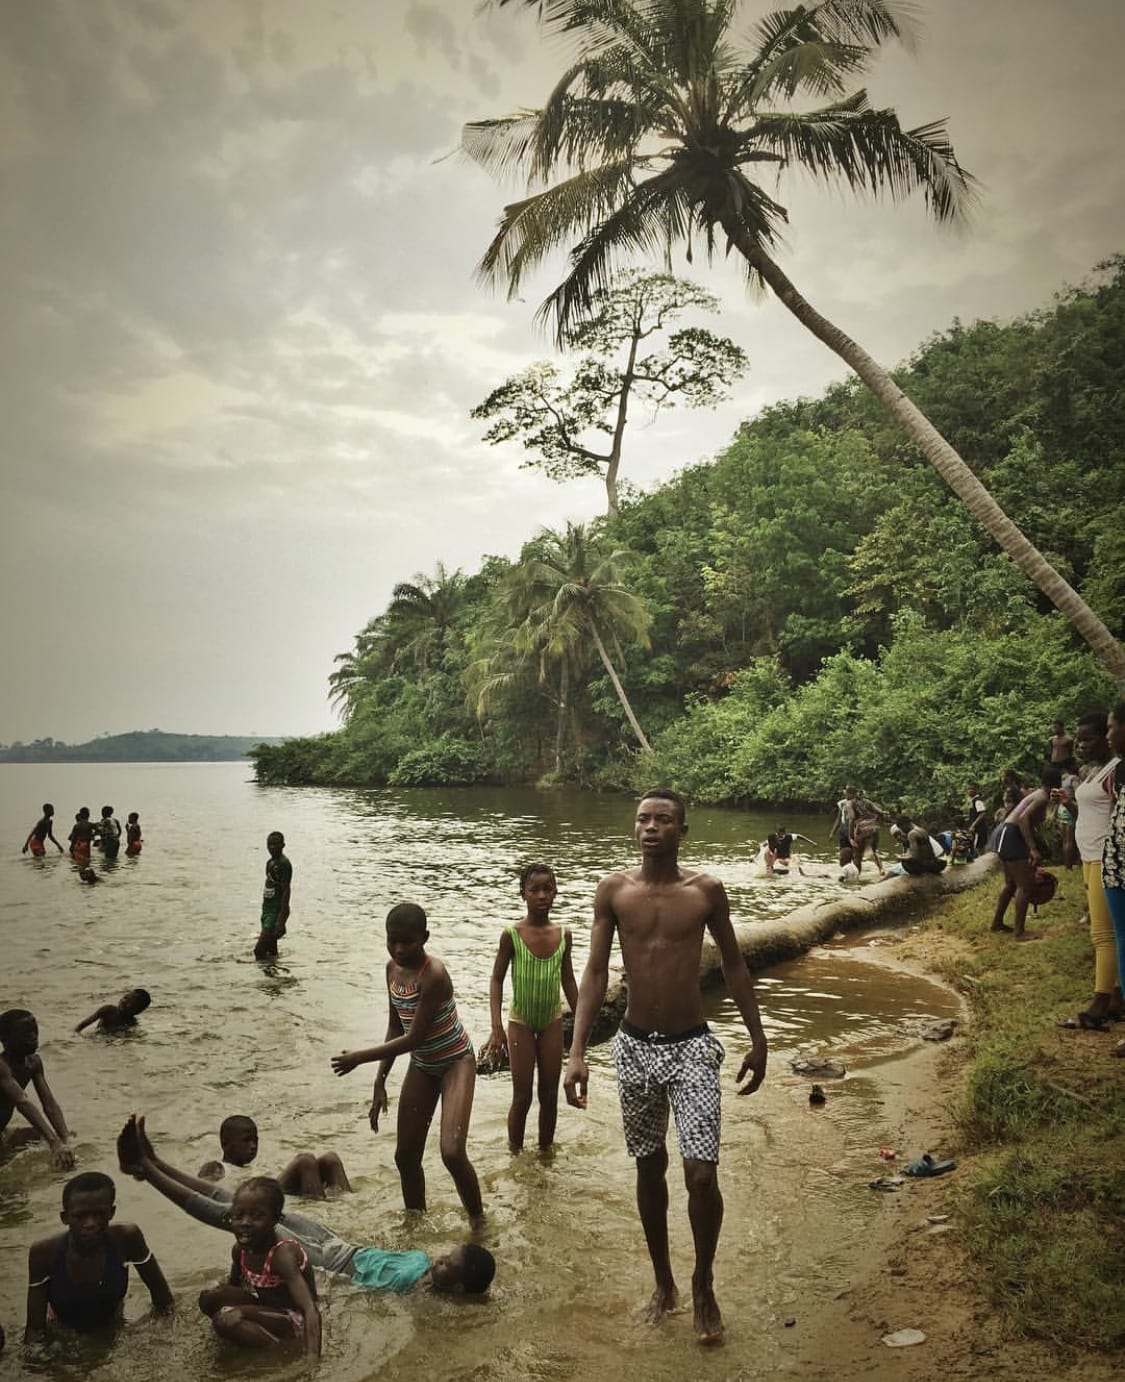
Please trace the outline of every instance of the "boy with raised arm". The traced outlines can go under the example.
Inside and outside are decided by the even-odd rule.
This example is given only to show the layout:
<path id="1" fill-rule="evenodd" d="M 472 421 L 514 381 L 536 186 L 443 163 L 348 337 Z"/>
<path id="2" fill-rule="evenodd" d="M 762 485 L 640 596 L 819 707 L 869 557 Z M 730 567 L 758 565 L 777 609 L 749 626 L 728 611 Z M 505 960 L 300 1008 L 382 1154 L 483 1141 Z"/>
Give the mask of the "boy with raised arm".
<path id="1" fill-rule="evenodd" d="M 647 1316 L 655 1324 L 679 1304 L 670 1262 L 667 1224 L 666 1139 L 669 1106 L 674 1112 L 687 1189 L 695 1252 L 692 1288 L 696 1338 L 702 1345 L 720 1342 L 724 1327 L 713 1289 L 713 1262 L 724 1212 L 717 1178 L 721 1100 L 719 1068 L 725 1053 L 705 1022 L 697 975 L 705 929 L 718 947 L 724 979 L 750 1035 L 752 1047 L 741 1063 L 736 1081 L 751 1077 L 739 1093 L 754 1093 L 766 1074 L 767 1047 L 750 974 L 736 943 L 725 889 L 716 878 L 680 869 L 677 853 L 687 830 L 683 799 L 669 789 L 654 789 L 639 802 L 634 833 L 642 855 L 641 866 L 602 878 L 596 893 L 588 962 L 581 982 L 571 1052 L 564 1084 L 568 1103 L 584 1109 L 588 1079 L 585 1048 L 606 993 L 612 939 L 616 930 L 628 979 L 628 1008 L 613 1046 L 627 1150 L 636 1161 L 638 1207 L 656 1280 Z"/>

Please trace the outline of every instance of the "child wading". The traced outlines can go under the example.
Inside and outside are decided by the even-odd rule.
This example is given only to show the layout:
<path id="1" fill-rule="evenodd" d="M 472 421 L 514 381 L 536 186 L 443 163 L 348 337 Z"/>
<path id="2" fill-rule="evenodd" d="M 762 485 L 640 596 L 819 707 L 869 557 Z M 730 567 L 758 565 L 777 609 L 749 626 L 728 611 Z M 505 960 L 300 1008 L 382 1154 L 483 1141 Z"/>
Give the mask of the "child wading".
<path id="1" fill-rule="evenodd" d="M 214 1330 L 224 1338 L 246 1346 L 261 1347 L 302 1339 L 307 1354 L 319 1355 L 321 1348 L 321 1321 L 317 1304 L 315 1278 L 305 1250 L 295 1238 L 278 1235 L 278 1223 L 284 1212 L 285 1195 L 277 1181 L 264 1177 L 253 1177 L 237 1187 L 230 1208 L 230 1225 L 235 1237 L 229 1280 L 199 1294 L 199 1308 L 212 1319 Z"/>
<path id="2" fill-rule="evenodd" d="M 422 1160 L 428 1130 L 439 1101 L 441 1105 L 440 1140 L 442 1160 L 452 1176 L 465 1209 L 474 1220 L 483 1213 L 478 1178 L 465 1150 L 475 1088 L 476 1066 L 472 1044 L 458 1017 L 451 978 L 441 961 L 424 950 L 429 936 L 425 911 L 414 903 L 401 903 L 390 910 L 386 923 L 387 948 L 391 957 L 386 968 L 390 1018 L 384 1043 L 372 1048 L 342 1052 L 330 1060 L 336 1075 L 343 1076 L 363 1063 L 380 1062 L 369 1115 L 372 1130 L 377 1132 L 380 1115 L 390 1106 L 384 1083 L 397 1055 L 410 1053 L 410 1062 L 400 1096 L 395 1157 L 407 1210 L 426 1210 L 426 1186 Z"/>
<path id="3" fill-rule="evenodd" d="M 560 991 L 564 992 L 572 1012 L 577 1008 L 577 988 L 572 965 L 572 939 L 570 931 L 550 922 L 550 911 L 558 892 L 554 871 L 544 864 L 531 864 L 520 875 L 520 894 L 527 908 L 524 920 L 505 929 L 501 936 L 490 985 L 491 1033 L 485 1054 L 499 1055 L 508 1049 L 514 1096 L 508 1116 L 509 1147 L 514 1154 L 523 1148 L 526 1123 L 531 1106 L 534 1076 L 538 1069 L 539 1147 L 544 1150 L 553 1144 L 557 1120 L 558 1090 L 563 1058 L 563 1030 Z M 512 970 L 512 997 L 506 1035 L 501 1020 L 504 979 L 510 965 Z"/>

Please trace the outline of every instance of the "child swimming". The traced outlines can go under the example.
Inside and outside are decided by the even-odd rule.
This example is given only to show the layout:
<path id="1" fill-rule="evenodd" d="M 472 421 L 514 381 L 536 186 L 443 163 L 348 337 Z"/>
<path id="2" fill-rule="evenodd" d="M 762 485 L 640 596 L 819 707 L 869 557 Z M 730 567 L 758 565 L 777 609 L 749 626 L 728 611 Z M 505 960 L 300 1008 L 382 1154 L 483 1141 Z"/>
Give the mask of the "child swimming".
<path id="1" fill-rule="evenodd" d="M 340 1157 L 334 1152 L 320 1153 L 302 1152 L 293 1157 L 277 1179 L 285 1193 L 310 1198 L 325 1199 L 329 1192 L 350 1192 L 352 1188 Z M 250 1117 L 236 1114 L 228 1116 L 222 1122 L 218 1131 L 223 1160 L 206 1162 L 197 1173 L 201 1179 L 217 1182 L 225 1177 L 227 1165 L 242 1169 L 250 1165 L 257 1157 L 259 1146 L 258 1127 Z"/>
<path id="2" fill-rule="evenodd" d="M 99 1172 L 85 1172 L 69 1180 L 63 1188 L 61 1218 L 67 1232 L 37 1241 L 30 1250 L 25 1342 L 41 1339 L 50 1320 L 84 1333 L 110 1328 L 120 1321 L 129 1281 L 128 1267 L 133 1264 L 149 1291 L 155 1311 L 168 1315 L 175 1309 L 171 1291 L 137 1224 L 111 1224 L 115 1209 L 115 1185 L 111 1178 Z"/>
<path id="3" fill-rule="evenodd" d="M 378 1132 L 379 1117 L 389 1106 L 385 1080 L 398 1054 L 411 1055 L 400 1098 L 395 1155 L 406 1209 L 425 1211 L 427 1204 L 422 1158 L 429 1127 L 437 1105 L 441 1103 L 440 1138 L 442 1160 L 452 1176 L 465 1209 L 474 1220 L 482 1214 L 479 1182 L 465 1149 L 475 1087 L 476 1067 L 472 1044 L 458 1017 L 451 978 L 442 962 L 424 951 L 429 935 L 425 911 L 414 903 L 401 903 L 390 910 L 386 922 L 387 947 L 391 957 L 385 970 L 390 1008 L 385 1042 L 372 1048 L 342 1052 L 330 1060 L 335 1073 L 341 1077 L 364 1063 L 380 1062 L 369 1113 L 371 1129 Z"/>
<path id="4" fill-rule="evenodd" d="M 319 1356 L 321 1349 L 321 1320 L 317 1303 L 315 1277 L 304 1248 L 293 1237 L 278 1235 L 278 1224 L 284 1211 L 285 1195 L 276 1180 L 254 1176 L 237 1187 L 230 1205 L 230 1227 L 235 1236 L 229 1280 L 199 1294 L 199 1309 L 211 1318 L 213 1327 L 220 1336 L 244 1346 L 269 1347 L 301 1338 L 307 1355 Z"/>
<path id="5" fill-rule="evenodd" d="M 572 937 L 569 929 L 550 923 L 550 911 L 558 892 L 554 871 L 545 864 L 530 864 L 520 874 L 520 895 L 527 907 L 524 920 L 505 929 L 501 936 L 490 984 L 491 1034 L 483 1054 L 498 1057 L 508 1050 L 513 1086 L 513 1098 L 507 1122 L 510 1151 L 517 1153 L 523 1149 L 526 1124 L 532 1101 L 534 1075 L 538 1068 L 539 1127 L 538 1144 L 541 1150 L 552 1146 L 557 1122 L 558 1090 L 563 1058 L 563 1038 L 560 988 L 573 1012 L 577 1005 L 577 988 L 572 965 Z M 512 994 L 506 1035 L 501 1018 L 504 980 L 510 965 L 512 970 Z"/>
<path id="6" fill-rule="evenodd" d="M 74 1033 L 79 1033 L 96 1022 L 103 1032 L 118 1031 L 136 1026 L 136 1017 L 151 1005 L 151 997 L 146 989 L 136 988 L 128 991 L 116 1004 L 107 1004 L 100 1007 L 93 1013 L 75 1026 Z"/>

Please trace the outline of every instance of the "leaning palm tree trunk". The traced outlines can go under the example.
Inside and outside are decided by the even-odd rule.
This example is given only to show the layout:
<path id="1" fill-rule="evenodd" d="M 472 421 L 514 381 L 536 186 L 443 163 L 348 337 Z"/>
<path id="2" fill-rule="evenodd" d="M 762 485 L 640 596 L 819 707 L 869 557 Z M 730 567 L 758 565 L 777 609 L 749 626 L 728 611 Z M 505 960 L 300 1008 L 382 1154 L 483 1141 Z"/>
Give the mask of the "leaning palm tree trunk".
<path id="1" fill-rule="evenodd" d="M 637 719 L 595 624 L 591 620 L 589 627 L 596 648 L 621 704 L 627 719 L 642 749 L 647 752 L 652 752 L 652 748 Z"/>
<path id="2" fill-rule="evenodd" d="M 825 345 L 844 360 L 874 394 L 970 512 L 1017 565 L 1074 626 L 1121 686 L 1125 689 L 1125 651 L 1092 609 L 1013 523 L 960 456 L 886 372 L 865 350 L 813 308 L 769 255 L 731 218 L 723 227 L 731 241 L 791 313 Z"/>

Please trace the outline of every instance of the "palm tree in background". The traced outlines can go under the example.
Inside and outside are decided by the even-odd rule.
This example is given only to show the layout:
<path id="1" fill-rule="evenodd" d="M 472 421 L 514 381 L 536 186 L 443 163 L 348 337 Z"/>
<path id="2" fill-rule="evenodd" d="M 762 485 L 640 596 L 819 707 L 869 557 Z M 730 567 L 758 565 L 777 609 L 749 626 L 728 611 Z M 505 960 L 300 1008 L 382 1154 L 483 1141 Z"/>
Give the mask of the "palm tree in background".
<path id="1" fill-rule="evenodd" d="M 427 672 L 435 658 L 439 658 L 455 633 L 458 618 L 465 604 L 467 579 L 462 571 L 449 572 L 443 563 L 439 562 L 432 577 L 417 572 L 412 582 L 400 582 L 393 588 L 391 601 L 384 616 L 388 637 L 394 646 L 393 665 L 397 671 L 405 662 L 411 664 L 423 673 Z"/>
<path id="2" fill-rule="evenodd" d="M 1123 686 L 1125 653 L 1097 615 L 1019 530 L 952 447 L 874 359 L 805 299 L 773 258 L 789 216 L 762 184 L 792 167 L 862 195 L 888 194 L 895 201 L 920 191 L 937 222 L 963 222 L 973 199 L 974 180 L 960 165 L 941 121 L 905 130 L 892 110 L 873 110 L 864 90 L 847 91 L 884 43 L 912 38 L 907 7 L 884 0 L 829 0 L 765 14 L 751 29 L 752 47 L 740 46 L 733 31 L 740 0 L 519 0 L 536 7 L 546 28 L 573 36 L 578 51 L 541 109 L 465 125 L 462 143 L 467 154 L 496 174 L 520 169 L 526 176 L 530 195 L 508 206 L 477 271 L 485 282 L 506 282 L 510 297 L 518 295 L 524 276 L 560 248 L 569 248 L 570 272 L 540 308 L 561 343 L 609 284 L 619 260 L 640 253 L 669 258 L 673 246 L 702 242 L 710 258 L 718 247 L 742 255 L 751 284 L 767 286 L 797 319 L 854 370 L 975 517 L 1019 567 L 1063 613 Z M 798 98 L 814 103 L 810 110 L 792 109 Z"/>
<path id="3" fill-rule="evenodd" d="M 642 750 L 651 751 L 651 746 L 633 710 L 619 676 L 618 667 L 624 665 L 623 645 L 630 642 L 647 648 L 651 616 L 644 601 L 621 584 L 633 557 L 623 549 L 607 551 L 599 539 L 597 528 L 569 522 L 565 531 L 546 529 L 524 547 L 520 561 L 511 574 L 508 595 L 510 613 L 522 617 L 515 634 L 515 648 L 525 654 L 538 653 L 542 678 L 554 670 L 558 688 L 556 760 L 561 762 L 561 741 L 569 706 L 569 688 L 575 676 L 581 674 L 596 653 L 622 707 L 625 716 Z"/>
<path id="4" fill-rule="evenodd" d="M 387 615 L 379 615 L 370 620 L 361 632 L 355 636 L 353 648 L 348 652 L 337 654 L 334 659 L 335 669 L 329 676 L 329 702 L 339 713 L 345 722 L 352 719 L 368 688 L 389 670 L 390 651 L 387 633 Z"/>

